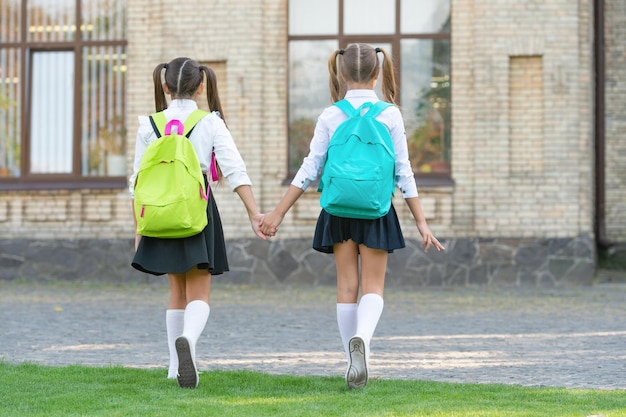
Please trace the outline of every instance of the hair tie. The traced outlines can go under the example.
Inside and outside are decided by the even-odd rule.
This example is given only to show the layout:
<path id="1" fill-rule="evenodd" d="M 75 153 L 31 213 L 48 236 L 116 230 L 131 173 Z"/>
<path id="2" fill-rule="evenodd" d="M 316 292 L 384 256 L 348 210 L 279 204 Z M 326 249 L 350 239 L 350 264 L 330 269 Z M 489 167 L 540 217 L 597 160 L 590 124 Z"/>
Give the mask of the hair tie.
<path id="1" fill-rule="evenodd" d="M 164 69 L 166 69 L 167 70 L 169 66 L 169 64 L 165 63 L 164 65 Z"/>
<path id="2" fill-rule="evenodd" d="M 345 50 L 343 49 L 339 49 L 338 53 L 341 55 L 344 55 Z"/>
<path id="3" fill-rule="evenodd" d="M 378 53 L 382 52 L 381 48 L 377 47 L 375 49 L 376 54 L 377 53 Z"/>

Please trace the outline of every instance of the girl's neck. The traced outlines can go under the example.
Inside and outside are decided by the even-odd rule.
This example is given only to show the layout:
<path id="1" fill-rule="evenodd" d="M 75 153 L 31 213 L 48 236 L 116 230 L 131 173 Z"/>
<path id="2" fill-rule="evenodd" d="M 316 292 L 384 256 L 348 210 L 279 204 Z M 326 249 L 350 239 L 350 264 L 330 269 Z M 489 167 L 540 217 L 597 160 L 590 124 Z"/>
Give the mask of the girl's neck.
<path id="1" fill-rule="evenodd" d="M 376 85 L 376 79 L 373 80 L 365 82 L 348 82 L 347 85 L 347 90 L 357 90 L 361 89 L 370 90 L 374 90 Z"/>

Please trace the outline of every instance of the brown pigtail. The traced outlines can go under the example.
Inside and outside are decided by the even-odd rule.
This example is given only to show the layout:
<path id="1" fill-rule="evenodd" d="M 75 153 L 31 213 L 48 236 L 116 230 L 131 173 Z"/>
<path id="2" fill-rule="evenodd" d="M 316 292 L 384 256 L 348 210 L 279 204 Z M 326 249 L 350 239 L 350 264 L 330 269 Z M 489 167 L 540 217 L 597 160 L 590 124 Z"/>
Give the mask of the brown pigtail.
<path id="1" fill-rule="evenodd" d="M 226 124 L 225 118 L 219 97 L 217 86 L 217 78 L 213 70 L 209 67 L 201 64 L 199 67 L 200 72 L 204 74 L 206 81 L 206 85 L 207 101 L 210 111 L 217 111 L 224 122 L 225 126 Z M 220 167 L 216 159 L 215 164 L 218 176 L 218 184 L 222 182 L 223 175 Z"/>
<path id="2" fill-rule="evenodd" d="M 338 60 L 343 58 L 343 50 L 335 50 L 329 59 L 328 64 L 329 74 L 330 72 L 329 81 L 329 86 L 330 90 L 331 100 L 334 103 L 342 99 L 345 95 L 345 82 L 343 82 L 340 76 L 338 69 Z M 338 57 L 341 55 L 341 58 Z"/>
<path id="3" fill-rule="evenodd" d="M 382 91 L 384 100 L 393 104 L 396 104 L 395 99 L 397 86 L 395 80 L 395 73 L 391 57 L 386 50 L 381 48 L 378 48 L 383 55 L 382 70 Z"/>
<path id="4" fill-rule="evenodd" d="M 206 88 L 207 102 L 210 110 L 219 112 L 220 116 L 225 122 L 225 118 L 223 110 L 219 96 L 217 85 L 217 78 L 214 71 L 210 67 L 203 65 L 200 66 L 200 71 L 204 73 L 206 80 Z"/>
<path id="5" fill-rule="evenodd" d="M 165 110 L 167 107 L 167 101 L 163 87 L 162 72 L 165 68 L 167 71 L 168 64 L 164 63 L 157 65 L 153 72 L 154 90 L 155 103 L 156 111 L 159 112 Z"/>

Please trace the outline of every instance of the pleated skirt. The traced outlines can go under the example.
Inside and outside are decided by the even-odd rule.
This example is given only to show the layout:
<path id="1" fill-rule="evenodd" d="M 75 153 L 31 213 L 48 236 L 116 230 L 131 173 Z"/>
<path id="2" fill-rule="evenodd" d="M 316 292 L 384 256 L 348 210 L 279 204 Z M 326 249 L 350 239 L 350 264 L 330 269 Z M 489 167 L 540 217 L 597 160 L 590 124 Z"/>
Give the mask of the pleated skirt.
<path id="1" fill-rule="evenodd" d="M 333 253 L 333 245 L 351 240 L 359 244 L 363 244 L 368 248 L 385 250 L 390 253 L 406 246 L 396 211 L 392 205 L 389 211 L 385 216 L 373 220 L 353 219 L 334 216 L 328 213 L 323 208 L 318 218 L 313 240 L 313 248 L 319 252 L 328 253 Z"/>
<path id="2" fill-rule="evenodd" d="M 131 264 L 137 270 L 154 275 L 163 275 L 169 273 L 184 273 L 195 267 L 209 271 L 213 275 L 219 275 L 229 270 L 227 255 L 222 225 L 218 209 L 212 192 L 210 192 L 207 208 L 208 224 L 201 233 L 187 238 L 167 239 L 148 237 L 142 237 Z"/>

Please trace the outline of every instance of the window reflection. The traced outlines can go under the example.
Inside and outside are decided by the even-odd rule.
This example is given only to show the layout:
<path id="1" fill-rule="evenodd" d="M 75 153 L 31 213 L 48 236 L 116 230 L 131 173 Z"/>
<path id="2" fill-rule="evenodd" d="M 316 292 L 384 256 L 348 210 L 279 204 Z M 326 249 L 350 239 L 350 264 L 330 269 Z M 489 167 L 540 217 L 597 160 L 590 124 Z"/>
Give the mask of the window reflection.
<path id="1" fill-rule="evenodd" d="M 450 32 L 450 5 L 449 1 L 433 0 L 423 0 L 419 1 L 411 0 L 402 0 L 401 4 L 400 25 L 400 33 L 407 34 L 445 33 Z"/>
<path id="2" fill-rule="evenodd" d="M 20 83 L 21 81 L 19 76 L 21 71 L 20 60 L 20 50 L 16 48 L 0 50 L 0 178 L 7 177 L 14 177 L 20 175 L 20 157 L 21 153 L 20 136 L 21 131 L 20 126 L 21 114 Z"/>
<path id="3" fill-rule="evenodd" d="M 332 52 L 338 48 L 337 41 L 333 40 L 324 40 L 320 41 L 292 41 L 289 45 L 289 168 L 296 171 L 307 154 L 317 118 L 323 109 L 331 104 L 328 83 L 328 69 L 327 65 L 328 59 Z"/>
<path id="4" fill-rule="evenodd" d="M 344 32 L 346 35 L 381 34 L 393 34 L 395 31 L 395 0 L 344 0 L 345 7 L 344 18 Z"/>
<path id="5" fill-rule="evenodd" d="M 449 58 L 449 40 L 406 39 L 401 42 L 402 81 L 401 90 L 402 103 L 405 119 L 410 158 L 415 172 L 430 173 L 449 172 L 450 134 L 450 71 Z"/>
<path id="6" fill-rule="evenodd" d="M 69 51 L 43 52 L 34 53 L 32 57 L 32 70 L 31 117 L 30 132 L 31 136 L 30 151 L 30 173 L 72 173 L 72 167 L 74 75 L 74 53 Z"/>
<path id="7" fill-rule="evenodd" d="M 337 33 L 338 29 L 339 16 L 338 11 L 338 0 L 291 0 L 289 3 L 289 31 L 290 35 L 331 35 Z"/>

